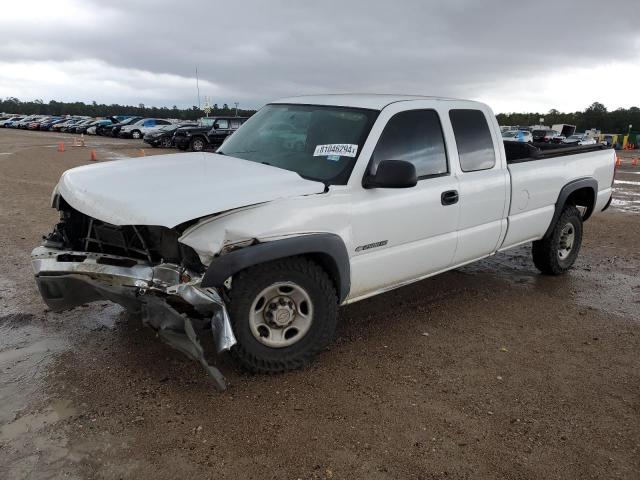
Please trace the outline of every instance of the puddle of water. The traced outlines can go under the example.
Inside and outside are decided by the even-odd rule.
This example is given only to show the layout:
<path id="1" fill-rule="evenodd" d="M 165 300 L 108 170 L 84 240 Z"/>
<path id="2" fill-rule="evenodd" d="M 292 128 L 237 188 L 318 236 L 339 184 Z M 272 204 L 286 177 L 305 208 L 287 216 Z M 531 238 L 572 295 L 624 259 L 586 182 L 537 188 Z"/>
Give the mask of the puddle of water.
<path id="1" fill-rule="evenodd" d="M 458 271 L 474 275 L 483 274 L 504 280 L 514 285 L 524 285 L 549 295 L 568 295 L 568 300 L 583 306 L 609 313 L 621 315 L 640 320 L 640 281 L 639 277 L 597 267 L 597 263 L 588 258 L 580 260 L 570 272 L 560 277 L 541 276 L 532 263 L 530 245 L 509 250 L 462 268 Z"/>
<path id="2" fill-rule="evenodd" d="M 611 203 L 611 206 L 617 210 L 629 213 L 640 213 L 640 200 L 627 200 L 618 198 L 614 198 Z"/>
<path id="3" fill-rule="evenodd" d="M 40 412 L 27 414 L 20 417 L 10 423 L 6 424 L 0 428 L 0 442 L 9 441 L 13 441 L 24 434 L 33 433 L 59 421 L 67 418 L 76 414 L 76 410 L 71 405 L 70 401 L 66 400 L 60 400 L 52 403 L 48 408 Z"/>
<path id="4" fill-rule="evenodd" d="M 68 342 L 57 334 L 48 332 L 43 328 L 41 320 L 29 315 L 12 314 L 0 317 L 0 424 L 10 421 L 20 411 L 25 408 L 33 401 L 42 398 L 42 381 L 47 372 L 48 367 L 58 354 L 67 348 Z"/>

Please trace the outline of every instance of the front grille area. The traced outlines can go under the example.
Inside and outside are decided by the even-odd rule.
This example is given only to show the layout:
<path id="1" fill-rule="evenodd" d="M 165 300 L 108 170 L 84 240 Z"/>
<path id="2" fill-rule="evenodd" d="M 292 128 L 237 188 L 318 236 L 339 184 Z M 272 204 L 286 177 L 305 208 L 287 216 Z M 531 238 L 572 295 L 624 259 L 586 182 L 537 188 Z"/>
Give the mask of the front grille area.
<path id="1" fill-rule="evenodd" d="M 117 226 L 102 222 L 89 218 L 87 232 L 84 238 L 84 246 L 83 251 L 98 252 L 146 260 L 153 264 L 154 258 L 151 250 L 148 246 L 140 230 L 145 227 L 127 226 Z"/>
<path id="2" fill-rule="evenodd" d="M 165 263 L 172 263 L 184 266 L 195 272 L 202 273 L 205 269 L 194 250 L 178 242 L 179 234 L 177 230 L 159 226 L 116 226 L 90 217 L 74 209 L 66 203 L 64 199 L 60 199 L 58 207 L 61 213 L 61 220 L 50 235 L 45 238 L 45 245 L 73 250 L 107 254 L 131 258 L 148 262 L 152 264 Z"/>

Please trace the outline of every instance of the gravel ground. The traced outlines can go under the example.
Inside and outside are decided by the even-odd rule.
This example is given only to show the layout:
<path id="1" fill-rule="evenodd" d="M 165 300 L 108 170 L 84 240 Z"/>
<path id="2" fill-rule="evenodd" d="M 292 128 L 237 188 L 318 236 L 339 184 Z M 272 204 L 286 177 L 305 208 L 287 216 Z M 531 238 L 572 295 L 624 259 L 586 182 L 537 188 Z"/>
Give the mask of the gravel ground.
<path id="1" fill-rule="evenodd" d="M 9 479 L 90 478 L 120 479 L 231 478 L 254 479 L 338 478 L 389 479 L 569 479 L 640 478 L 640 249 L 640 167 L 632 166 L 627 151 L 618 173 L 616 201 L 608 212 L 586 223 L 583 250 L 573 271 L 562 277 L 540 276 L 530 260 L 530 245 L 341 309 L 337 341 L 307 370 L 279 376 L 251 376 L 239 373 L 225 356 L 216 360 L 231 384 L 227 392 L 216 393 L 201 367 L 163 344 L 136 321 L 130 321 L 118 306 L 102 302 L 57 315 L 46 310 L 34 286 L 28 253 L 56 221 L 56 212 L 49 207 L 50 192 L 64 169 L 89 162 L 90 150 L 95 147 L 98 160 L 140 156 L 142 142 L 89 137 L 86 147 L 74 147 L 71 136 L 2 129 L 0 133 L 0 261 L 0 477 Z M 57 153 L 56 145 L 66 139 L 66 152 Z M 145 149 L 146 155 L 171 152 Z"/>

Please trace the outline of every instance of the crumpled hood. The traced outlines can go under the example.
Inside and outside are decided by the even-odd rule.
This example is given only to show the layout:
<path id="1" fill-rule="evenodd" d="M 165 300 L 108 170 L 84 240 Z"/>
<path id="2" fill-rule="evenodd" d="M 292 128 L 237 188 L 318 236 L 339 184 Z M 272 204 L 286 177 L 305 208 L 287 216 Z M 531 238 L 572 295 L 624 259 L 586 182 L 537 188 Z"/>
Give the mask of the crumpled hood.
<path id="1" fill-rule="evenodd" d="M 322 193 L 325 187 L 323 183 L 304 179 L 294 172 L 258 163 L 218 154 L 197 152 L 150 156 L 141 158 L 121 160 L 77 167 L 64 172 L 56 188 L 58 193 L 75 209 L 87 215 L 114 225 L 154 225 L 172 228 L 187 221 L 232 209 L 289 197 Z"/>

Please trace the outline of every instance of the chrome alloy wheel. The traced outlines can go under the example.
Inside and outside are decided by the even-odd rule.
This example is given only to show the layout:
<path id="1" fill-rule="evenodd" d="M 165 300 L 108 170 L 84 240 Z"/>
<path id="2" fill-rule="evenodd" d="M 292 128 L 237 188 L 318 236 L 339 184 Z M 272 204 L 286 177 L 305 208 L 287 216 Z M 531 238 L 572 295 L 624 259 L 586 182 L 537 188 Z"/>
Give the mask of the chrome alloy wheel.
<path id="1" fill-rule="evenodd" d="M 290 282 L 278 282 L 262 290 L 253 301 L 250 312 L 250 329 L 253 335 L 260 343 L 273 348 L 281 348 L 289 346 L 301 340 L 309 330 L 313 321 L 313 305 L 307 292 L 297 284 Z"/>
<path id="2" fill-rule="evenodd" d="M 573 248 L 574 243 L 575 239 L 575 226 L 571 223 L 567 223 L 563 228 L 561 232 L 560 237 L 558 252 L 558 256 L 560 260 L 566 259 L 570 254 Z"/>

